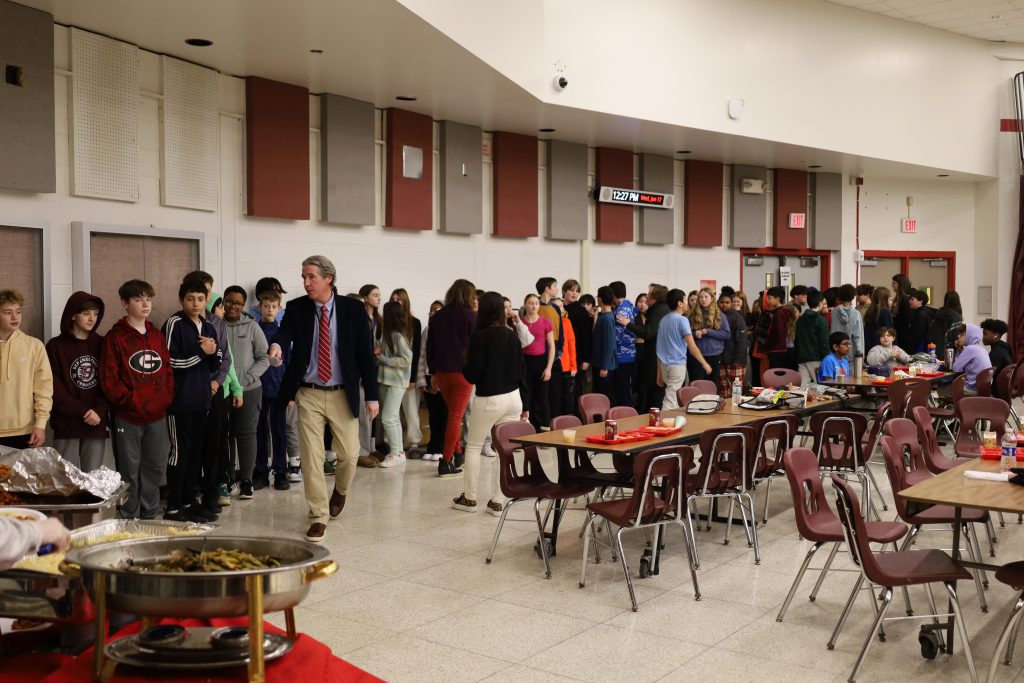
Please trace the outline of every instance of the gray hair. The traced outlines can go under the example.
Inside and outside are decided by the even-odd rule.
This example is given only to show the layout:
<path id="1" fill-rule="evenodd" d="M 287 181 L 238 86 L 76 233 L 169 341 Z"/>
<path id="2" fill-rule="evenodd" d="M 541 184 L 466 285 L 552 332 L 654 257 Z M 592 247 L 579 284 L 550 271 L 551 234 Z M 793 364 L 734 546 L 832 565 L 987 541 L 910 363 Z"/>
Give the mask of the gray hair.
<path id="1" fill-rule="evenodd" d="M 304 267 L 309 265 L 316 266 L 320 273 L 321 277 L 326 277 L 331 276 L 333 285 L 337 278 L 335 265 L 326 256 L 320 255 L 314 255 L 302 260 L 302 266 Z"/>

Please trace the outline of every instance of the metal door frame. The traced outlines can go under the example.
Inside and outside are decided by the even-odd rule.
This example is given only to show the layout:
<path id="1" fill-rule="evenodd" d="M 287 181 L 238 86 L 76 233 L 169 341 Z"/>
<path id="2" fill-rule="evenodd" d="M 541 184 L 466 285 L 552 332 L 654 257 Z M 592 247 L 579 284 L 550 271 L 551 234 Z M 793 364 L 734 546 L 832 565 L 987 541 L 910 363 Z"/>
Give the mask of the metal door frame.
<path id="1" fill-rule="evenodd" d="M 820 279 L 819 288 L 822 292 L 830 286 L 831 278 L 831 264 L 832 256 L 830 251 L 805 249 L 799 250 L 780 249 L 772 247 L 765 247 L 761 248 L 740 248 L 740 289 L 744 291 L 743 272 L 744 261 L 745 257 L 755 255 L 797 257 L 816 257 L 820 259 Z"/>
<path id="2" fill-rule="evenodd" d="M 900 273 L 909 276 L 909 264 L 912 259 L 940 258 L 947 260 L 947 291 L 956 290 L 956 251 L 911 251 L 865 250 L 865 259 L 876 258 L 892 258 L 900 260 Z"/>

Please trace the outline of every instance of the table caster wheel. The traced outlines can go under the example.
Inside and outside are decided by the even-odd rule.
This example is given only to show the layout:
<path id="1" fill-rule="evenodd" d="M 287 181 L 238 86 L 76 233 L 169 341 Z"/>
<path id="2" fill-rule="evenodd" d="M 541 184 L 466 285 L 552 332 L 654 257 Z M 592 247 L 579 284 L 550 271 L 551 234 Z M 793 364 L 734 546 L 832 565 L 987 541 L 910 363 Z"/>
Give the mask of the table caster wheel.
<path id="1" fill-rule="evenodd" d="M 919 641 L 921 649 L 921 654 L 924 659 L 932 660 L 935 659 L 939 651 L 939 644 L 938 637 L 934 632 L 928 631 L 922 631 L 919 635 Z"/>
<path id="2" fill-rule="evenodd" d="M 545 540 L 545 546 L 544 550 L 548 558 L 551 558 L 554 554 L 553 550 L 553 546 L 550 540 Z M 541 553 L 539 542 L 534 543 L 534 550 L 539 558 L 543 559 L 543 555 Z"/>
<path id="3" fill-rule="evenodd" d="M 648 578 L 650 575 L 650 561 L 646 558 L 641 558 L 639 565 L 639 577 L 643 579 L 644 578 Z"/>

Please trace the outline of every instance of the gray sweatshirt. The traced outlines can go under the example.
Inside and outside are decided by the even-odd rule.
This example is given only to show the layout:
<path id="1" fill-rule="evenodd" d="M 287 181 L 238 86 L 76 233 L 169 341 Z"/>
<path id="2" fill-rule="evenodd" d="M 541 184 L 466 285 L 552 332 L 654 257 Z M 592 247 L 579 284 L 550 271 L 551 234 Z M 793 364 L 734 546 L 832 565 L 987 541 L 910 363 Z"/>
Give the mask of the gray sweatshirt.
<path id="1" fill-rule="evenodd" d="M 41 542 L 41 532 L 38 523 L 19 520 L 9 517 L 0 517 L 0 570 L 8 569 L 21 558 L 37 550 Z"/>
<path id="2" fill-rule="evenodd" d="M 849 335 L 851 342 L 851 350 L 847 358 L 852 362 L 854 357 L 859 356 L 863 357 L 865 353 L 864 342 L 863 322 L 859 312 L 855 308 L 841 305 L 832 310 L 831 332 L 841 331 Z"/>
<path id="3" fill-rule="evenodd" d="M 268 344 L 265 336 L 255 319 L 247 313 L 243 313 L 238 321 L 233 323 L 224 321 L 238 380 L 245 392 L 261 386 L 260 378 L 269 367 Z"/>

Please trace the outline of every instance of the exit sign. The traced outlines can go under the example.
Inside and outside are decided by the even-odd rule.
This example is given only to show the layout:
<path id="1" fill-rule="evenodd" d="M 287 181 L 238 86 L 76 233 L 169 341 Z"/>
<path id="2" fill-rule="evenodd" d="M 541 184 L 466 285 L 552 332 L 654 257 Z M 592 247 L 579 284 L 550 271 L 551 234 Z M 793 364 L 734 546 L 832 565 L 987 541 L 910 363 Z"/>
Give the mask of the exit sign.
<path id="1" fill-rule="evenodd" d="M 788 227 L 792 229 L 802 229 L 806 227 L 806 213 L 790 213 L 788 216 Z"/>
<path id="2" fill-rule="evenodd" d="M 902 233 L 917 233 L 917 219 L 902 219 Z"/>

